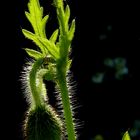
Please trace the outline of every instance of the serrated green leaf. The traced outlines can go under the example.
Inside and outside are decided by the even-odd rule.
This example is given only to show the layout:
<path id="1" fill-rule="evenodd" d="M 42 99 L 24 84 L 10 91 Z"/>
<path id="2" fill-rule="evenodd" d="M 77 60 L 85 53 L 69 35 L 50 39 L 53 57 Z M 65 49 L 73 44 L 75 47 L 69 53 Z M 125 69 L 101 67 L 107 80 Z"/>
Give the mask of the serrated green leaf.
<path id="1" fill-rule="evenodd" d="M 128 131 L 126 131 L 123 136 L 122 140 L 131 140 L 129 135 Z"/>
<path id="2" fill-rule="evenodd" d="M 47 15 L 42 19 L 41 23 L 42 33 L 42 37 L 46 38 L 44 37 L 46 37 L 46 32 L 45 31 L 47 20 L 48 22 L 49 15 Z"/>
<path id="3" fill-rule="evenodd" d="M 40 49 L 43 55 L 45 56 L 49 53 L 48 52 L 45 47 L 40 41 L 35 34 L 32 33 L 24 29 L 22 29 L 22 31 L 25 36 L 26 37 L 34 42 Z"/>
<path id="4" fill-rule="evenodd" d="M 42 27 L 44 28 L 45 25 L 48 20 L 49 16 L 50 15 L 46 15 L 42 20 Z"/>
<path id="5" fill-rule="evenodd" d="M 37 13 L 33 12 L 36 10 L 34 10 L 34 6 L 31 0 L 28 4 L 29 14 L 30 12 L 30 17 L 31 21 L 29 20 L 33 28 L 35 33 L 38 34 L 38 30 L 36 22 L 35 14 Z M 27 16 L 27 18 L 28 18 L 28 17 Z"/>
<path id="6" fill-rule="evenodd" d="M 68 31 L 68 24 L 70 16 L 70 10 L 69 5 L 67 5 L 65 11 L 65 27 Z"/>
<path id="7" fill-rule="evenodd" d="M 44 11 L 43 7 L 40 7 L 41 17 L 43 17 L 43 13 Z"/>
<path id="8" fill-rule="evenodd" d="M 38 39 L 41 41 L 48 51 L 49 53 L 55 60 L 59 58 L 59 48 L 55 46 L 56 45 L 48 40 L 49 39 L 39 37 Z"/>
<path id="9" fill-rule="evenodd" d="M 37 1 L 33 3 L 34 7 L 34 14 L 36 19 L 36 23 L 37 23 L 41 22 L 43 14 L 42 15 L 42 11 L 39 3 L 38 0 L 34 0 Z"/>
<path id="10" fill-rule="evenodd" d="M 29 39 L 34 40 L 35 39 L 35 35 L 31 32 L 25 29 L 22 29 L 22 31 L 26 38 L 27 37 Z"/>
<path id="11" fill-rule="evenodd" d="M 54 0 L 55 7 L 56 5 L 58 9 L 59 8 L 62 7 L 63 3 L 63 1 L 61 0 Z"/>
<path id="12" fill-rule="evenodd" d="M 25 11 L 25 14 L 27 18 L 31 24 L 35 32 L 37 32 L 37 30 L 34 20 L 33 16 L 29 13 L 30 12 Z"/>
<path id="13" fill-rule="evenodd" d="M 49 40 L 54 43 L 56 42 L 58 35 L 58 31 L 60 30 L 56 29 L 51 36 Z"/>
<path id="14" fill-rule="evenodd" d="M 25 14 L 28 20 L 32 23 L 32 19 L 30 13 L 26 11 L 25 10 Z"/>
<path id="15" fill-rule="evenodd" d="M 68 33 L 68 38 L 71 42 L 74 36 L 75 28 L 75 19 L 72 20 L 74 21 L 72 21 L 70 29 Z"/>
<path id="16" fill-rule="evenodd" d="M 41 37 L 42 30 L 41 26 L 40 28 L 43 14 L 43 9 L 44 8 L 40 7 L 39 1 L 37 0 L 30 0 L 29 4 L 28 2 L 28 7 L 30 14 L 31 20 L 29 20 L 31 23 L 35 32 L 35 34 L 39 36 L 40 35 Z"/>
<path id="17" fill-rule="evenodd" d="M 36 2 L 33 3 L 37 4 L 35 6 L 39 9 L 40 9 L 40 5 L 39 0 L 32 0 Z"/>
<path id="18" fill-rule="evenodd" d="M 29 12 L 32 13 L 33 9 L 33 7 L 31 3 L 29 1 L 28 6 Z"/>
<path id="19" fill-rule="evenodd" d="M 38 17 L 41 17 L 42 16 L 42 12 L 40 8 L 41 8 L 40 5 L 39 1 L 37 0 L 30 0 L 30 7 L 28 8 L 31 8 L 30 14 L 31 13 L 37 14 Z"/>
<path id="20" fill-rule="evenodd" d="M 32 49 L 30 49 L 26 48 L 25 50 L 28 54 L 30 56 L 37 60 L 38 59 L 43 57 L 43 55 L 39 52 Z"/>

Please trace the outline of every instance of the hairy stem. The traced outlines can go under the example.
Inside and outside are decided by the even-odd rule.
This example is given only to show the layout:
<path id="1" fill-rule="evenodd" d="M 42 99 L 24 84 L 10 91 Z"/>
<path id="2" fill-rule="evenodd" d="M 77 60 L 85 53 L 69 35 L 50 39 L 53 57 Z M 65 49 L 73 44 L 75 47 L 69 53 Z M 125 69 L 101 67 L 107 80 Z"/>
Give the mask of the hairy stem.
<path id="1" fill-rule="evenodd" d="M 58 77 L 57 76 L 58 80 L 58 84 L 61 94 L 62 102 L 64 113 L 65 120 L 68 137 L 68 140 L 76 140 L 74 126 L 72 117 L 72 113 L 70 105 L 69 93 L 67 85 L 65 73 L 64 75 L 63 71 L 60 71 L 63 69 L 58 69 L 58 73 L 57 71 Z"/>
<path id="2" fill-rule="evenodd" d="M 76 140 L 75 132 L 74 128 L 72 112 L 70 104 L 69 93 L 66 80 L 66 76 L 68 61 L 68 56 L 70 44 L 70 42 L 68 38 L 68 28 L 66 28 L 65 23 L 65 15 L 63 1 L 61 0 L 54 0 L 54 1 L 56 5 L 57 16 L 58 18 L 60 29 L 60 41 L 61 39 L 60 46 L 60 58 L 57 60 L 56 65 L 57 73 L 57 77 L 58 83 L 57 83 L 61 93 L 62 102 L 64 113 L 65 120 L 68 137 L 68 140 Z"/>
<path id="3" fill-rule="evenodd" d="M 67 69 L 67 60 L 68 62 L 67 58 L 68 60 L 67 56 L 64 60 L 64 58 L 59 59 L 57 62 L 57 67 L 56 65 L 57 73 L 56 72 L 57 76 L 58 83 L 57 83 L 60 90 L 62 101 L 63 108 L 65 121 L 66 125 L 66 128 L 68 136 L 68 140 L 76 140 L 75 132 L 74 128 L 73 119 L 71 107 L 70 102 L 68 87 L 66 79 Z"/>
<path id="4" fill-rule="evenodd" d="M 33 65 L 29 75 L 29 81 L 32 97 L 33 97 L 34 105 L 37 107 L 41 106 L 42 102 L 41 96 L 39 92 L 38 94 L 38 90 L 36 85 L 37 73 L 38 70 L 42 64 L 43 60 L 44 59 L 38 59 Z"/>

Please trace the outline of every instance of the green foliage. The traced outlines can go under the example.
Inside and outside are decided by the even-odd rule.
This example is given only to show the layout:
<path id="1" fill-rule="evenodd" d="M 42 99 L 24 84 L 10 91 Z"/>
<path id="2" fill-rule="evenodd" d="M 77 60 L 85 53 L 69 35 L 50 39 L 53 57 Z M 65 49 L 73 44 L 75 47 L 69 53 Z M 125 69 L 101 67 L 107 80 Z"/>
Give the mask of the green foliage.
<path id="1" fill-rule="evenodd" d="M 22 31 L 25 36 L 26 37 L 34 42 L 40 49 L 43 57 L 45 57 L 48 53 L 45 46 L 39 41 L 38 36 L 37 36 L 34 34 L 24 29 L 22 29 Z M 34 57 L 36 56 L 32 56 L 30 57 Z"/>
<path id="2" fill-rule="evenodd" d="M 59 30 L 57 29 L 54 31 L 49 39 L 47 39 L 45 29 L 47 21 L 49 17 L 47 14 L 44 18 L 43 15 L 43 7 L 40 7 L 39 1 L 37 0 L 30 0 L 30 3 L 29 1 L 28 6 L 29 12 L 25 12 L 25 14 L 27 18 L 31 24 L 34 30 L 34 33 L 31 32 L 24 29 L 22 29 L 22 31 L 25 36 L 26 37 L 31 40 L 40 48 L 40 52 L 38 53 L 42 53 L 42 57 L 46 57 L 49 53 L 55 60 L 57 60 L 62 56 L 59 56 L 64 54 L 61 52 L 65 52 L 66 56 L 65 56 L 66 58 L 69 51 L 70 43 L 72 40 L 74 36 L 75 28 L 75 20 L 72 21 L 71 26 L 69 26 L 70 10 L 69 6 L 67 5 L 64 12 L 63 4 L 61 0 L 55 0 L 54 2 L 56 6 L 57 10 L 58 18 L 60 27 L 60 34 L 59 34 Z M 36 58 L 37 51 L 35 54 L 32 49 L 32 53 L 28 50 L 27 52 L 31 57 Z M 59 36 L 59 42 L 56 42 L 58 37 Z M 60 54 L 59 52 L 60 49 Z M 65 49 L 64 47 L 65 45 Z"/>
<path id="3" fill-rule="evenodd" d="M 30 104 L 29 111 L 27 114 L 24 126 L 26 139 L 29 140 L 62 140 L 63 126 L 64 124 L 61 122 L 65 122 L 66 133 L 68 136 L 68 140 L 76 140 L 76 136 L 74 127 L 73 118 L 70 101 L 69 94 L 68 84 L 66 79 L 67 72 L 70 68 L 72 60 L 69 59 L 69 55 L 70 51 L 71 43 L 74 36 L 75 28 L 75 19 L 73 19 L 71 23 L 69 23 L 70 15 L 70 8 L 67 4 L 65 8 L 62 0 L 53 0 L 56 8 L 57 16 L 59 23 L 58 29 L 55 29 L 51 36 L 47 38 L 46 31 L 46 24 L 50 15 L 43 16 L 43 7 L 40 6 L 39 0 L 30 0 L 28 4 L 28 8 L 29 12 L 26 11 L 25 14 L 27 18 L 31 24 L 33 28 L 33 33 L 25 29 L 21 29 L 25 37 L 31 40 L 36 44 L 39 49 L 37 50 L 26 48 L 25 50 L 30 57 L 34 59 L 34 60 L 29 67 L 24 75 L 27 98 L 30 98 Z M 44 82 L 44 80 L 52 81 L 55 82 L 56 86 L 59 90 L 60 94 L 60 98 L 62 101 L 64 116 L 65 121 L 61 120 L 60 118 L 54 110 L 48 103 L 47 91 Z M 99 84 L 103 79 L 103 75 L 98 74 L 94 80 L 98 80 Z M 122 140 L 130 140 L 130 137 L 127 131 L 123 136 Z M 112 68 L 114 64 L 111 60 L 107 60 L 106 63 Z M 120 68 L 120 65 L 115 64 L 119 67 L 115 68 Z M 97 77 L 100 76 L 100 79 Z"/>
<path id="4" fill-rule="evenodd" d="M 27 120 L 25 130 L 28 140 L 57 140 L 61 139 L 61 135 L 62 131 L 61 127 L 58 123 L 59 118 L 53 110 L 51 106 L 48 105 L 48 100 L 46 103 L 47 95 L 47 91 L 44 84 L 43 80 L 46 80 L 55 82 L 57 87 L 60 91 L 64 113 L 65 122 L 66 128 L 66 133 L 68 136 L 68 140 L 75 140 L 76 138 L 71 108 L 69 94 L 68 85 L 66 80 L 67 72 L 71 65 L 72 60 L 69 59 L 69 54 L 72 40 L 74 36 L 75 28 L 75 21 L 74 19 L 69 27 L 70 12 L 70 8 L 67 4 L 66 8 L 65 8 L 62 0 L 53 0 L 56 8 L 57 16 L 59 23 L 59 28 L 54 30 L 54 31 L 50 37 L 47 37 L 46 32 L 46 24 L 48 20 L 49 16 L 47 15 L 43 17 L 43 7 L 40 6 L 39 0 L 30 0 L 28 4 L 28 8 L 29 12 L 26 11 L 25 14 L 27 18 L 31 24 L 33 28 L 33 33 L 25 29 L 21 29 L 25 37 L 31 40 L 36 44 L 39 49 L 36 50 L 27 48 L 25 50 L 29 56 L 33 58 L 34 60 L 30 66 L 29 70 L 25 74 L 26 85 L 27 89 L 26 88 L 28 98 L 30 98 L 30 110 L 26 120 Z"/>
<path id="5" fill-rule="evenodd" d="M 39 38 L 39 39 L 46 48 L 48 51 L 48 52 L 54 59 L 55 60 L 59 59 L 59 48 L 55 46 L 55 44 L 51 41 L 47 40 L 49 39 L 43 38 Z"/>
<path id="6" fill-rule="evenodd" d="M 57 39 L 58 35 L 58 31 L 59 33 L 58 29 L 56 29 L 51 36 L 49 40 L 53 43 L 55 43 Z"/>
<path id="7" fill-rule="evenodd" d="M 75 19 L 74 19 L 71 24 L 70 29 L 68 35 L 69 40 L 71 41 L 73 39 L 75 30 Z"/>
<path id="8" fill-rule="evenodd" d="M 32 49 L 30 49 L 26 48 L 25 50 L 28 54 L 28 55 L 32 57 L 36 60 L 43 57 L 43 55 L 39 52 Z"/>
<path id="9" fill-rule="evenodd" d="M 128 131 L 126 131 L 123 136 L 122 139 L 123 140 L 131 140 L 129 135 Z"/>
<path id="10" fill-rule="evenodd" d="M 37 0 L 30 0 L 30 3 L 29 1 L 28 6 L 29 12 L 25 12 L 25 14 L 27 18 L 30 22 L 34 30 L 35 34 L 41 37 L 46 37 L 45 29 L 46 23 L 49 17 L 47 14 L 43 19 L 43 7 L 40 7 L 39 1 Z"/>

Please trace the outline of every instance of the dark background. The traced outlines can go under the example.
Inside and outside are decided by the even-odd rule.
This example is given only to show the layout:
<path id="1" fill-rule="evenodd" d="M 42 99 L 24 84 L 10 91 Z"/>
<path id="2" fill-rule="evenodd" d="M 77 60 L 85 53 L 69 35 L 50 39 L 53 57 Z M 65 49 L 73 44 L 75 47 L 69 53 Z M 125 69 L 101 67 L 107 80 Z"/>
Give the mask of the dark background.
<path id="1" fill-rule="evenodd" d="M 71 12 L 71 19 L 76 18 L 76 30 L 74 39 L 72 45 L 72 52 L 71 56 L 73 60 L 71 70 L 73 74 L 73 80 L 76 81 L 75 93 L 78 101 L 81 107 L 77 109 L 77 113 L 76 118 L 84 122 L 83 127 L 78 129 L 78 133 L 80 134 L 80 140 L 89 140 L 97 134 L 102 134 L 106 140 L 119 140 L 122 133 L 131 128 L 135 119 L 140 119 L 139 102 L 139 81 L 140 75 L 139 68 L 140 26 L 139 16 L 140 14 L 140 10 L 137 3 L 129 3 L 115 2 L 113 3 L 105 1 L 99 1 L 91 2 L 93 1 L 69 0 L 66 3 L 70 4 Z M 15 55 L 15 82 L 16 87 L 14 92 L 15 96 L 15 102 L 16 138 L 13 139 L 22 140 L 22 133 L 21 131 L 25 113 L 27 108 L 27 104 L 24 98 L 21 88 L 20 76 L 26 59 L 28 56 L 22 48 L 28 48 L 36 46 L 29 40 L 25 39 L 21 31 L 22 28 L 32 31 L 30 24 L 25 17 L 24 12 L 27 8 L 27 4 L 28 0 L 16 0 L 15 14 L 16 16 L 16 44 L 14 49 Z M 93 83 L 91 79 L 96 72 L 103 72 L 105 69 L 103 62 L 106 57 L 114 58 L 121 57 L 126 59 L 129 72 L 122 80 L 118 80 L 110 76 L 100 84 Z M 57 21 L 54 8 L 51 0 L 40 0 L 41 4 L 44 8 L 45 12 L 44 14 L 50 14 L 50 18 L 46 26 L 48 37 L 57 26 Z M 55 107 L 55 100 L 51 96 L 50 103 Z M 48 83 L 51 89 L 53 87 L 53 83 Z M 105 39 L 99 39 L 103 34 Z M 106 29 L 109 26 L 111 30 Z M 109 75 L 114 72 L 110 71 Z"/>

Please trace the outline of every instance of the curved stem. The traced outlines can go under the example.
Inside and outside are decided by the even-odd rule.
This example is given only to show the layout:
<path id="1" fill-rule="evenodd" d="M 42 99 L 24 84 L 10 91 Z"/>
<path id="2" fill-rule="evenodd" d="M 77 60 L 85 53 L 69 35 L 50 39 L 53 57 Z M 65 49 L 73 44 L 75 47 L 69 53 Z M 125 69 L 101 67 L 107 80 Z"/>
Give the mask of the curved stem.
<path id="1" fill-rule="evenodd" d="M 37 73 L 38 69 L 39 69 L 43 62 L 43 59 L 40 59 L 36 61 L 33 65 L 31 70 L 29 74 L 29 81 L 31 92 L 33 99 L 34 105 L 38 107 L 39 106 L 42 104 L 42 100 L 40 94 L 38 93 L 37 84 L 36 86 Z"/>

